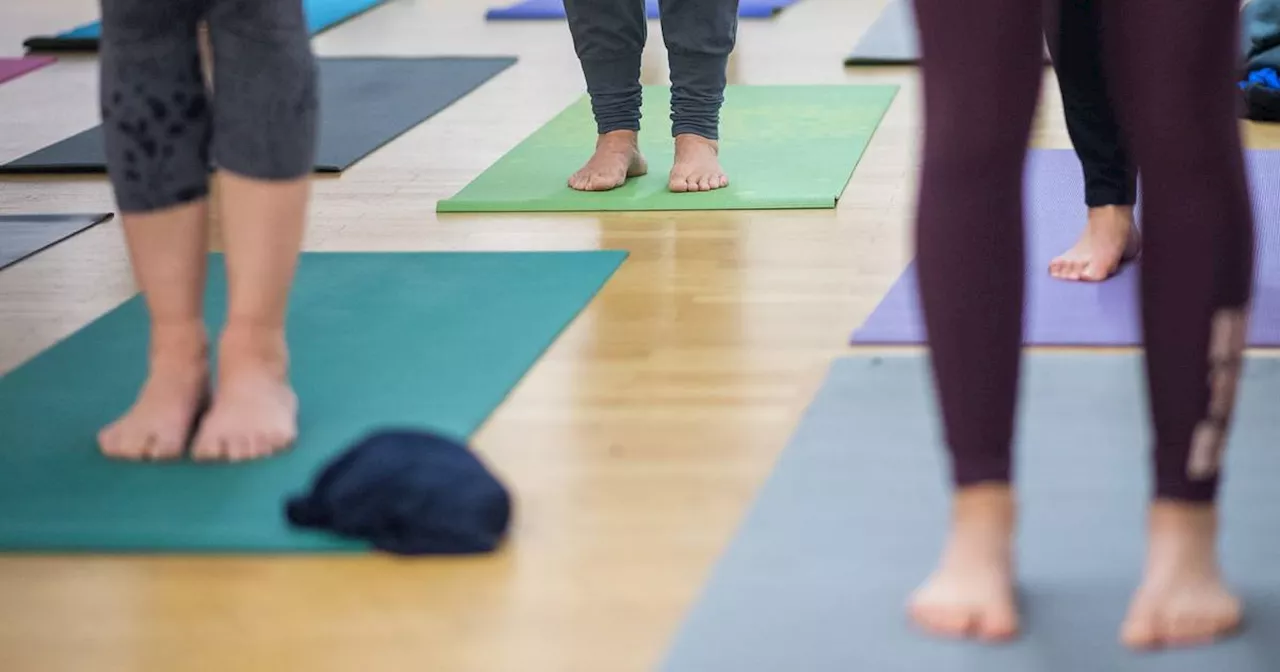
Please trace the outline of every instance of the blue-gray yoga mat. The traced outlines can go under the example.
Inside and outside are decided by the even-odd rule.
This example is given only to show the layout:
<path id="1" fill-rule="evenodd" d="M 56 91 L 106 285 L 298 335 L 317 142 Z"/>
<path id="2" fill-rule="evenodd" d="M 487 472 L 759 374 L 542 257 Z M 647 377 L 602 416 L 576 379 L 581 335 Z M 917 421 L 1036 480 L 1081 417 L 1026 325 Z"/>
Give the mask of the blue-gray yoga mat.
<path id="1" fill-rule="evenodd" d="M 315 35 L 357 16 L 387 2 L 389 0 L 303 0 L 310 34 Z M 53 36 L 35 36 L 24 41 L 24 48 L 35 51 L 94 51 L 98 50 L 101 31 L 100 22 L 94 21 L 63 32 Z"/>
<path id="2" fill-rule="evenodd" d="M 888 0 L 877 20 L 868 28 L 851 53 L 844 61 L 846 66 L 918 65 L 920 59 L 917 28 L 912 0 Z M 1046 50 L 1045 62 L 1049 64 L 1049 58 Z"/>
<path id="3" fill-rule="evenodd" d="M 1280 393 L 1280 359 L 1249 359 L 1245 372 L 1223 494 L 1223 561 L 1227 578 L 1244 598 L 1247 624 L 1238 638 L 1199 650 L 1134 655 L 1117 643 L 1117 633 L 1143 564 L 1145 507 L 1149 490 L 1149 438 L 1141 359 L 1132 355 L 1037 355 L 1028 356 L 1021 406 L 1016 474 L 1021 504 L 1017 562 L 1024 613 L 1023 638 L 1005 647 L 941 641 L 916 633 L 904 616 L 905 597 L 933 567 L 943 540 L 948 512 L 946 476 L 926 359 L 920 356 L 847 358 L 835 362 L 826 381 L 681 630 L 664 668 L 668 672 L 1228 672 L 1274 672 L 1280 653 L 1280 587 L 1275 574 L 1280 551 L 1280 509 L 1275 504 L 1275 476 L 1280 473 L 1280 417 L 1273 402 Z"/>
<path id="4" fill-rule="evenodd" d="M 486 20 L 550 20 L 566 18 L 563 0 L 523 0 L 516 4 L 505 7 L 489 9 L 486 13 Z M 770 18 L 798 0 L 739 0 L 739 18 Z M 657 0 L 646 0 L 646 12 L 649 19 L 659 18 L 659 5 Z"/>
<path id="5" fill-rule="evenodd" d="M 1087 219 L 1080 163 L 1070 150 L 1032 150 L 1026 175 L 1026 304 L 1024 340 L 1027 345 L 1128 346 L 1141 344 L 1140 307 L 1137 264 L 1126 265 L 1117 276 L 1103 283 L 1064 282 L 1048 276 L 1049 261 L 1073 245 Z M 1247 159 L 1257 233 L 1254 300 L 1248 339 L 1250 346 L 1280 346 L 1280 214 L 1280 151 L 1249 151 Z M 853 337 L 853 344 L 922 344 L 925 340 L 914 262 L 903 273 Z"/>
<path id="6" fill-rule="evenodd" d="M 0 215 L 0 269 L 7 267 L 113 217 L 113 213 L 95 213 L 91 214 L 46 214 Z"/>
<path id="7" fill-rule="evenodd" d="M 300 398 L 299 441 L 290 451 L 264 460 L 235 464 L 202 464 L 193 462 L 133 463 L 109 460 L 97 451 L 95 433 L 129 407 L 145 375 L 147 324 L 145 306 L 137 296 L 0 379 L 0 552 L 251 552 L 284 553 L 364 550 L 364 545 L 288 526 L 283 509 L 286 497 L 304 491 L 321 467 L 337 453 L 374 429 L 419 428 L 464 438 L 476 430 L 561 332 L 587 304 L 627 256 L 621 251 L 557 253 L 324 253 L 303 255 L 291 301 L 289 321 L 292 379 Z M 212 259 L 205 319 L 215 329 L 224 321 L 226 282 L 219 256 Z"/>
<path id="8" fill-rule="evenodd" d="M 322 173 L 340 172 L 460 99 L 515 63 L 515 58 L 505 57 L 389 58 L 320 58 L 320 124 L 315 170 Z M 1 166 L 0 174 L 101 173 L 106 171 L 101 126 L 97 126 Z"/>

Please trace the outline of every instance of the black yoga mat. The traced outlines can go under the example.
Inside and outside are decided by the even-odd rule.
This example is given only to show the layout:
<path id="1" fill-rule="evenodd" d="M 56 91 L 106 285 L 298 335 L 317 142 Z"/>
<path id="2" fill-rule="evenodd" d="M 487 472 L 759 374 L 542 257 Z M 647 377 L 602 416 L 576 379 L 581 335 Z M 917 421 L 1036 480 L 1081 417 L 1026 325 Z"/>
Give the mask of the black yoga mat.
<path id="1" fill-rule="evenodd" d="M 44 214 L 0 215 L 0 270 L 83 231 L 114 216 L 109 213 L 93 214 Z"/>
<path id="2" fill-rule="evenodd" d="M 1276 580 L 1280 543 L 1275 477 L 1280 471 L 1280 418 L 1274 402 L 1280 392 L 1280 358 L 1248 359 L 1241 384 L 1222 495 L 1222 558 L 1226 578 L 1245 601 L 1245 629 L 1235 638 L 1204 648 L 1140 654 L 1123 649 L 1116 637 L 1144 561 L 1144 516 L 1148 498 L 1151 443 L 1142 358 L 1138 355 L 1034 355 L 1026 357 L 1015 466 L 1020 499 L 1018 560 L 1024 632 L 1017 642 L 1000 646 L 944 641 L 922 635 L 908 624 L 903 606 L 910 591 L 929 573 L 944 539 L 948 512 L 947 475 L 927 359 L 921 356 L 839 359 L 682 630 L 663 670 L 672 672 L 1275 672 L 1280 656 L 1280 585 Z"/>
<path id="3" fill-rule="evenodd" d="M 332 58 L 319 60 L 321 102 L 319 139 L 314 170 L 323 173 L 340 172 L 455 102 L 516 62 L 513 57 L 447 58 Z M 101 126 L 97 126 L 1 166 L 0 174 L 101 173 L 106 170 Z"/>

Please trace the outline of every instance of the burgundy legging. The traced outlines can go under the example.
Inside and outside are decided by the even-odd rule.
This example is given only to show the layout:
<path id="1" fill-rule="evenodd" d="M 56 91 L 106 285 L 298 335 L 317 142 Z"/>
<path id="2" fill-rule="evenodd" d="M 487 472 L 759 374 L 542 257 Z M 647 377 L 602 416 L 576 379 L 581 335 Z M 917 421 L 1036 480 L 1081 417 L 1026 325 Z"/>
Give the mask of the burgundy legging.
<path id="1" fill-rule="evenodd" d="M 1219 463 L 1234 400 L 1251 289 L 1253 232 L 1235 105 L 1238 0 L 1102 0 L 1104 53 L 1125 137 L 1143 181 L 1142 311 L 1150 401 L 1154 417 L 1156 497 L 1208 502 L 1216 496 Z M 921 37 L 926 127 L 917 224 L 919 282 L 934 370 L 957 486 L 1008 481 L 1020 361 L 1024 283 L 1022 171 L 1043 69 L 1041 0 L 915 0 Z"/>

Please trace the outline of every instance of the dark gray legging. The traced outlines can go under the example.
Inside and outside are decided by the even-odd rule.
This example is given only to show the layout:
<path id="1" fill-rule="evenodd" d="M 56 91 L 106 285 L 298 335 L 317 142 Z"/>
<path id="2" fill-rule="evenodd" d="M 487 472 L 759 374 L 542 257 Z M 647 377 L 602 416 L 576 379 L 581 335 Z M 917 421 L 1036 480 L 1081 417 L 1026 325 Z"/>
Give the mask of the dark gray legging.
<path id="1" fill-rule="evenodd" d="M 300 0 L 102 0 L 101 103 L 108 169 L 119 206 L 123 212 L 145 212 L 190 202 L 206 196 L 211 165 L 247 177 L 266 180 L 296 179 L 309 173 L 313 162 L 317 112 L 316 71 Z M 198 32 L 201 21 L 207 24 L 212 50 L 213 92 L 206 89 L 198 46 Z"/>
<path id="2" fill-rule="evenodd" d="M 668 52 L 672 86 L 672 135 L 692 134 L 718 140 L 719 113 L 725 88 L 727 63 L 736 39 L 738 0 L 660 0 L 661 27 Z M 563 0 L 577 55 L 581 62 L 599 134 L 620 130 L 640 130 L 641 94 L 640 76 L 642 52 L 647 36 L 645 0 Z"/>

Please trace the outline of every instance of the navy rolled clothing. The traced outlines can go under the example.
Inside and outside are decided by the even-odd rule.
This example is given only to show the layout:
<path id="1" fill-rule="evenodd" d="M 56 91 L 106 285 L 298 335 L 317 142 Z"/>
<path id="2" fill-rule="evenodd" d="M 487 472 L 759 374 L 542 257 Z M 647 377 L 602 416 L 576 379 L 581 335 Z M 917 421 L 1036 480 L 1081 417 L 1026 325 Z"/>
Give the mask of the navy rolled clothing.
<path id="1" fill-rule="evenodd" d="M 718 138 L 719 114 L 727 81 L 727 62 L 736 42 L 738 0 L 660 0 L 660 19 L 671 72 L 672 135 L 692 134 L 714 140 Z M 647 24 L 644 0 L 565 0 L 565 8 L 572 39 L 583 70 L 599 135 L 619 130 L 639 131 L 642 99 L 640 77 L 642 52 L 647 39 Z"/>
<path id="2" fill-rule="evenodd" d="M 321 472 L 308 493 L 292 498 L 286 505 L 286 517 L 295 526 L 325 530 L 344 536 L 367 540 L 377 549 L 400 555 L 446 555 L 486 553 L 497 549 L 505 536 L 511 519 L 511 499 L 507 490 L 463 443 L 434 434 L 408 430 L 387 430 L 370 435 L 329 463 Z"/>

